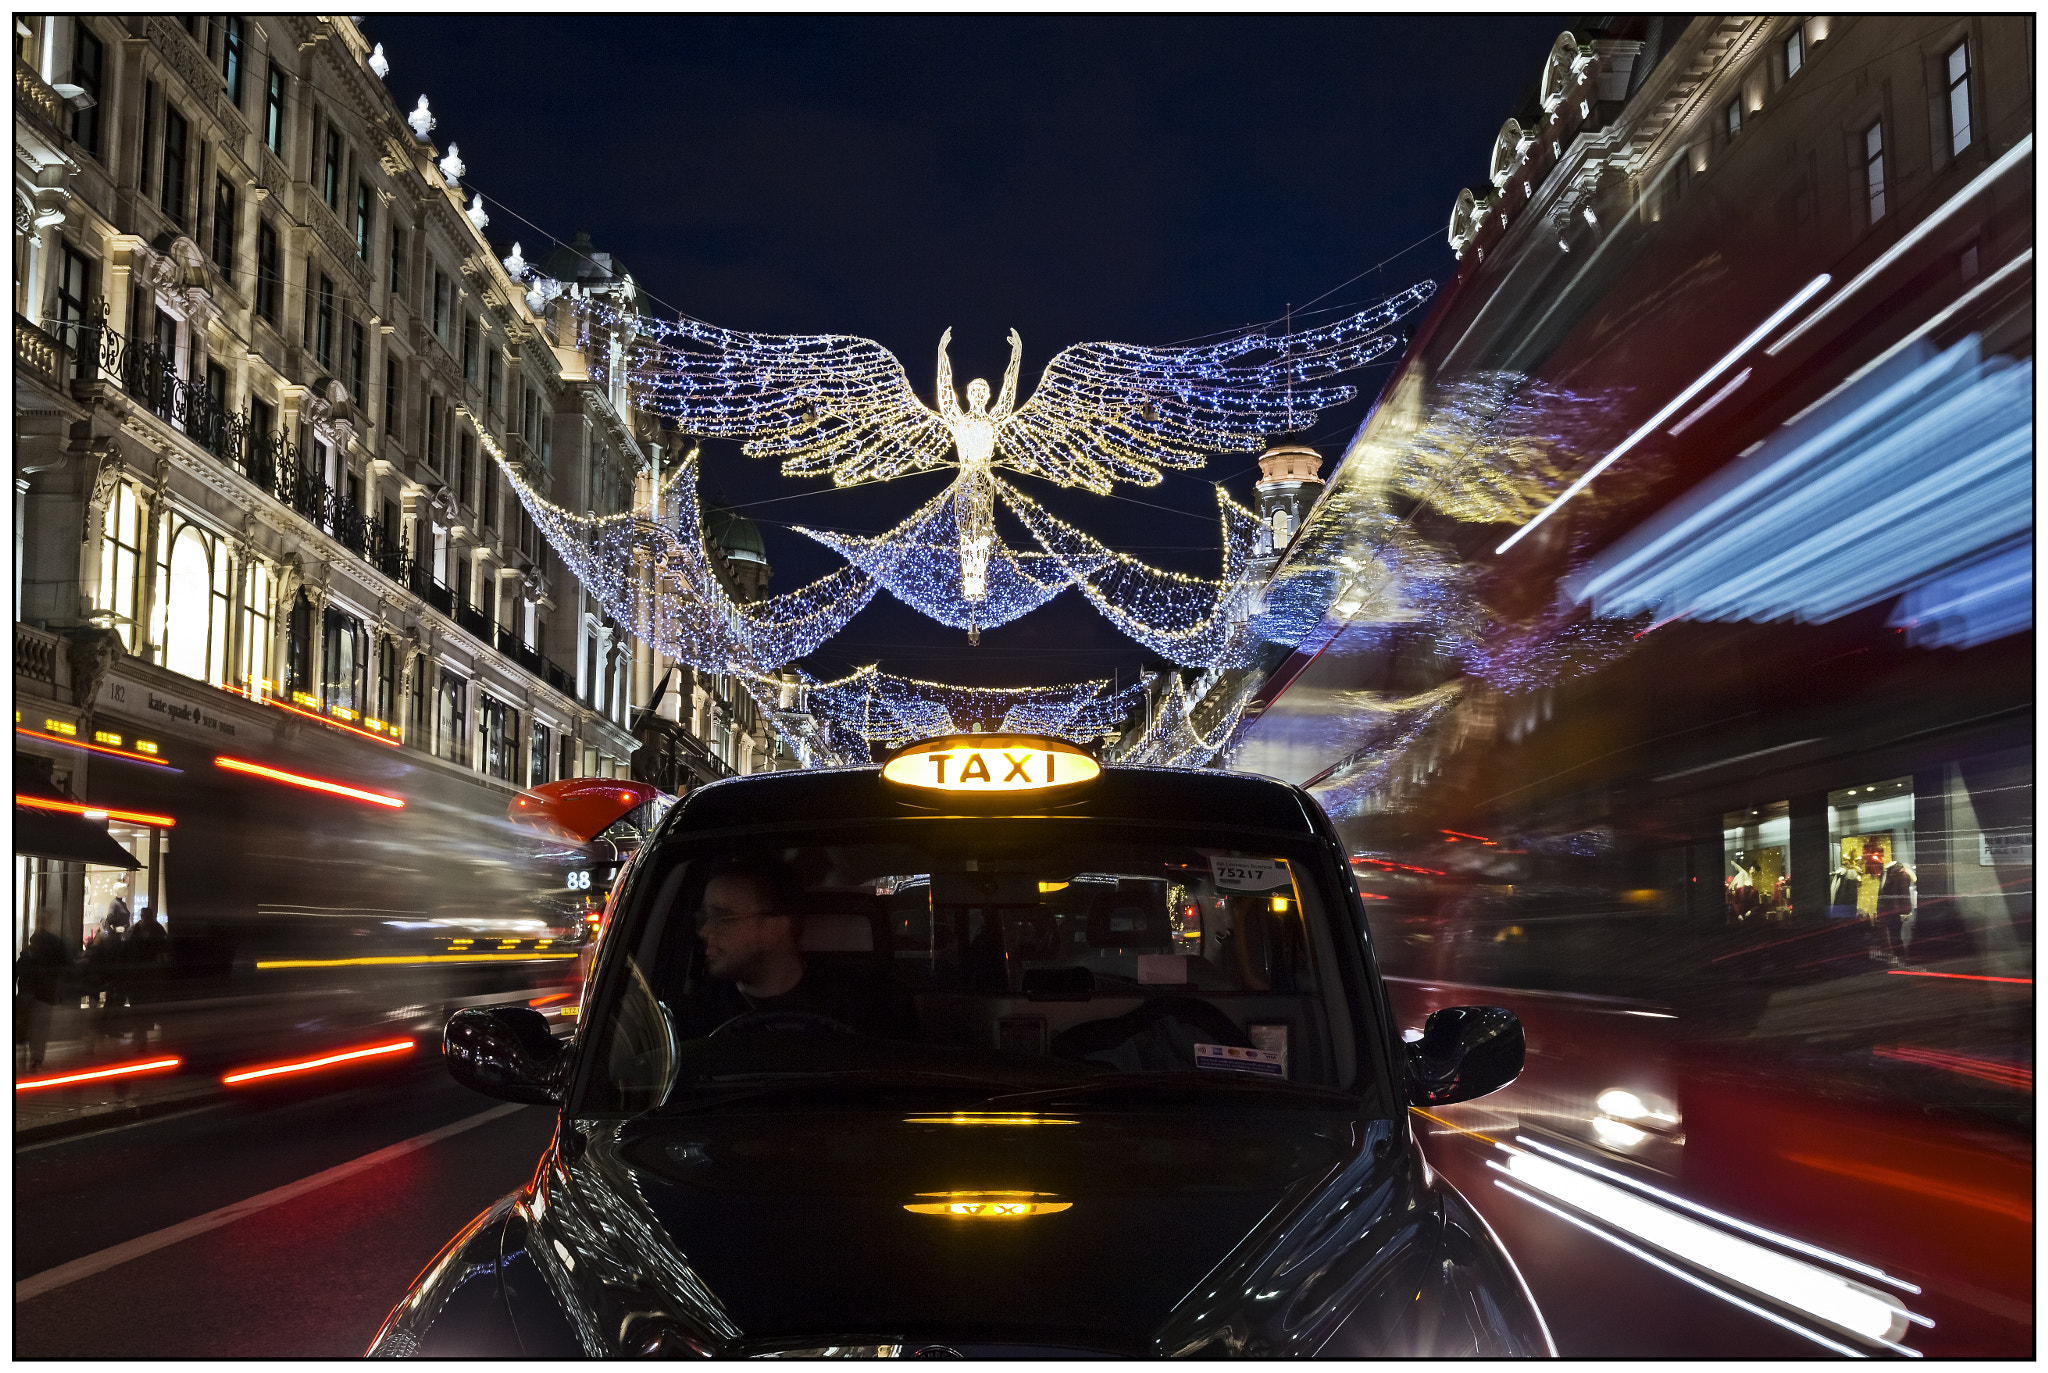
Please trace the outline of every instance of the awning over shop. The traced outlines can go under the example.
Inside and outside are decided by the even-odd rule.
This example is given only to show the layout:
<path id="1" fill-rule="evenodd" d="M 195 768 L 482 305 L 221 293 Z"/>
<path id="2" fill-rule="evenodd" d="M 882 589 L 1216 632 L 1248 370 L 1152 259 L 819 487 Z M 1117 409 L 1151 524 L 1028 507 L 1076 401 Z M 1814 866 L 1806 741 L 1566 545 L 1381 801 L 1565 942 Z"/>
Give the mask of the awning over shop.
<path id="1" fill-rule="evenodd" d="M 143 866 L 111 837 L 104 822 L 93 822 L 81 816 L 37 810 L 16 806 L 13 819 L 14 853 L 21 855 L 134 870 Z"/>
<path id="2" fill-rule="evenodd" d="M 105 820 L 90 820 L 79 814 L 15 805 L 13 819 L 13 850 L 19 855 L 135 870 L 143 865 L 110 836 Z M 15 752 L 15 796 L 63 802 L 70 800 L 52 779 L 49 759 Z"/>

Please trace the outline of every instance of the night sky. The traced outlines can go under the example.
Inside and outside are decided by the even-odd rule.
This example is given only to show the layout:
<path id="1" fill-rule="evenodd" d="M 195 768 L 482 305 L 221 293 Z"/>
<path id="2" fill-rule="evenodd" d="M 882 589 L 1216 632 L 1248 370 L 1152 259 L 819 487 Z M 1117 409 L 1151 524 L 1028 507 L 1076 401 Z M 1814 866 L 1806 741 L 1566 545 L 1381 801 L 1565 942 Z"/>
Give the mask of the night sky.
<path id="1" fill-rule="evenodd" d="M 469 15 L 454 17 L 369 16 L 363 26 L 392 64 L 386 84 L 402 110 L 429 95 L 440 149 L 459 143 L 470 190 L 484 193 L 493 242 L 519 240 L 530 262 L 583 229 L 628 267 L 665 312 L 750 331 L 863 334 L 892 349 L 929 405 L 938 336 L 951 325 L 955 378 L 1000 381 L 1012 326 L 1024 337 L 1023 398 L 1053 352 L 1081 340 L 1170 345 L 1278 320 L 1291 301 L 1299 328 L 1453 269 L 1443 229 L 1460 186 L 1481 188 L 1494 134 L 1527 98 L 1565 17 L 1004 18 L 792 16 L 567 18 Z M 803 666 L 822 677 L 876 660 L 895 673 L 981 685 L 1045 684 L 1161 666 L 1071 591 L 968 648 L 964 634 L 923 618 L 885 593 Z M 847 491 L 789 478 L 730 444 L 705 445 L 706 484 L 760 522 L 781 592 L 839 566 L 837 555 L 786 527 L 791 522 L 871 533 L 891 527 L 946 484 L 937 472 Z M 1100 498 L 1009 475 L 1026 492 L 1109 543 L 1159 566 L 1216 574 L 1213 480 L 1250 504 L 1255 455 L 1227 454 L 1196 472 Z M 1392 363 L 1354 375 L 1362 395 L 1299 437 L 1336 460 Z M 1030 547 L 1006 514 L 999 517 L 1011 547 Z"/>

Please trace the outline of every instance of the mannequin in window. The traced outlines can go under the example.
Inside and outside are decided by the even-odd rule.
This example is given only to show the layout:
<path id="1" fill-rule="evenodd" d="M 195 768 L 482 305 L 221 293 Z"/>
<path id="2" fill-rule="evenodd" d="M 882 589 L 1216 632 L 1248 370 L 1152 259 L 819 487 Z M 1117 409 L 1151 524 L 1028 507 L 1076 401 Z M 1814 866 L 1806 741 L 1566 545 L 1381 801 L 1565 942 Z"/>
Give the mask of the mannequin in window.
<path id="1" fill-rule="evenodd" d="M 1757 911 L 1759 903 L 1753 872 L 1738 858 L 1729 860 L 1733 871 L 1726 879 L 1728 910 L 1731 919 L 1738 920 L 1746 919 Z"/>
<path id="2" fill-rule="evenodd" d="M 1827 911 L 1829 919 L 1845 921 L 1857 917 L 1862 878 L 1850 861 L 1846 857 L 1830 877 Z"/>
<path id="3" fill-rule="evenodd" d="M 1905 921 L 1913 912 L 1917 875 L 1904 863 L 1894 860 L 1882 869 L 1876 903 L 1876 918 L 1883 952 L 1895 961 L 1903 960 L 1905 945 L 1903 929 Z"/>

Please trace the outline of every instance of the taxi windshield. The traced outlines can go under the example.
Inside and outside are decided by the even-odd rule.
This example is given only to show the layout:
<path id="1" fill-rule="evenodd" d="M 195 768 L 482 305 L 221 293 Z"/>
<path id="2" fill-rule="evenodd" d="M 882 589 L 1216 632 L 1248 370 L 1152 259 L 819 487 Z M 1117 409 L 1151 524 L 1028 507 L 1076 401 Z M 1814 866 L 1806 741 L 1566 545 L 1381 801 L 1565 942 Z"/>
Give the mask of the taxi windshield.
<path id="1" fill-rule="evenodd" d="M 1206 834 L 1089 820 L 937 819 L 862 824 L 752 844 L 676 842 L 644 856 L 621 937 L 631 940 L 585 1027 L 596 1049 L 581 1108 L 595 1114 L 712 1108 L 725 1101 L 997 1109 L 1248 1102 L 1356 1108 L 1365 1030 L 1352 1007 L 1364 973 L 1320 845 L 1222 829 Z"/>

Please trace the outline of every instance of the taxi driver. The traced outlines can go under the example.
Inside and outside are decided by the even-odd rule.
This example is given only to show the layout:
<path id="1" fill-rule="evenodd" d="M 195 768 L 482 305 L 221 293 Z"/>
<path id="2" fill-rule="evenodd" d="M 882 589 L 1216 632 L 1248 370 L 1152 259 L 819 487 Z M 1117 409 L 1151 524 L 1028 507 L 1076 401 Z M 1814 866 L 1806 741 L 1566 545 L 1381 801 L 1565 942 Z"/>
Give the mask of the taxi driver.
<path id="1" fill-rule="evenodd" d="M 697 922 L 706 974 L 680 1017 L 679 1032 L 691 1037 L 707 1034 L 729 1020 L 753 1012 L 799 1012 L 833 1021 L 856 1032 L 903 1039 L 916 1038 L 916 1014 L 908 993 L 867 968 L 805 957 L 800 948 L 806 900 L 803 884 L 787 866 L 774 860 L 745 859 L 724 863 L 706 885 Z"/>

